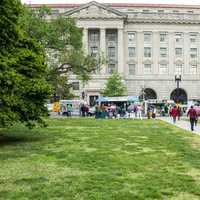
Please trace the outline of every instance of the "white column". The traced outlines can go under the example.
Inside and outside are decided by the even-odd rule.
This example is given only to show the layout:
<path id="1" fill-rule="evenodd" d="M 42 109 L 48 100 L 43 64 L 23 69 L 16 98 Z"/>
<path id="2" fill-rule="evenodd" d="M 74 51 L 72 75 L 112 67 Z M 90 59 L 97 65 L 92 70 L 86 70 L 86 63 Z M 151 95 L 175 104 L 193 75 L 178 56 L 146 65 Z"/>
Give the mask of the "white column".
<path id="1" fill-rule="evenodd" d="M 159 43 L 160 45 L 159 38 L 159 32 L 157 31 L 153 31 L 153 36 L 152 49 L 153 57 L 152 72 L 154 74 L 158 74 L 159 72 L 159 62 L 158 64 L 160 55 L 159 52 L 160 47 Z"/>
<path id="2" fill-rule="evenodd" d="M 190 72 L 190 68 L 189 70 L 190 66 L 189 62 L 190 58 L 190 44 L 189 35 L 188 31 L 187 34 L 185 31 L 184 36 L 184 41 L 183 54 L 184 58 L 183 62 L 184 60 L 183 69 L 184 67 L 183 72 L 185 74 L 189 74 Z"/>
<path id="3" fill-rule="evenodd" d="M 168 38 L 169 42 L 169 73 L 173 78 L 174 80 L 175 65 L 175 58 L 174 60 L 175 56 L 175 51 L 174 47 L 175 49 L 174 42 L 174 34 L 173 32 L 169 32 Z"/>
<path id="4" fill-rule="evenodd" d="M 143 56 L 144 52 L 144 44 L 143 37 L 143 33 L 142 31 L 138 31 L 137 34 L 137 42 L 136 46 L 137 50 L 136 48 L 137 60 L 137 68 L 136 72 L 137 70 L 137 75 L 143 75 L 143 62 L 144 54 Z"/>
<path id="5" fill-rule="evenodd" d="M 105 28 L 101 28 L 100 31 L 100 54 L 103 58 L 105 61 L 106 57 L 106 33 L 105 35 L 106 31 Z M 100 73 L 102 74 L 106 74 L 106 64 L 103 64 L 102 66 L 101 64 L 101 68 Z"/>
<path id="6" fill-rule="evenodd" d="M 198 46 L 197 44 L 197 77 L 198 76 L 199 78 L 200 74 L 200 66 L 199 62 L 200 56 L 200 50 Z M 197 37 L 197 43 L 198 45 L 199 44 L 200 38 L 199 39 L 200 36 L 198 32 Z"/>
<path id="7" fill-rule="evenodd" d="M 117 70 L 119 74 L 123 75 L 124 73 L 125 66 L 124 59 L 124 44 L 123 40 L 124 38 L 123 29 L 118 29 L 118 70 Z"/>
<path id="8" fill-rule="evenodd" d="M 83 46 L 85 50 L 85 53 L 88 54 L 88 30 L 89 29 L 85 28 L 83 30 Z"/>

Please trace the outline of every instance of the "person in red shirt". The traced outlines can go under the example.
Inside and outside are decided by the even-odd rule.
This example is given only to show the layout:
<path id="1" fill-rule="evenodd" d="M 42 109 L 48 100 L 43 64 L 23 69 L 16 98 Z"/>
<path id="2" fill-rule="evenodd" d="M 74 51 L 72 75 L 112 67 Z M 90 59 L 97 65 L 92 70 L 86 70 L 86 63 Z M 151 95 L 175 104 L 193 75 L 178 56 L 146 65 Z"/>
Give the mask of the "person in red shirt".
<path id="1" fill-rule="evenodd" d="M 176 123 L 176 118 L 178 114 L 178 112 L 176 106 L 174 106 L 170 111 L 170 115 L 173 119 L 173 123 Z"/>
<path id="2" fill-rule="evenodd" d="M 194 127 L 195 121 L 197 118 L 197 113 L 195 109 L 194 110 L 193 106 L 191 106 L 187 114 L 187 117 L 188 115 L 190 119 L 191 131 L 194 131 Z"/>

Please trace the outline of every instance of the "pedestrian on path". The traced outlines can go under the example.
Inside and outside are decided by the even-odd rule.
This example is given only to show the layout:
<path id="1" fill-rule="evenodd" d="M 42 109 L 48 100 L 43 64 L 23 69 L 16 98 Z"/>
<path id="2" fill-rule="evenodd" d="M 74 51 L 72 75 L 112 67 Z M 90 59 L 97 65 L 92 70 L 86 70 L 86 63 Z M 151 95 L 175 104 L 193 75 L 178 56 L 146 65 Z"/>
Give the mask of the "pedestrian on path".
<path id="1" fill-rule="evenodd" d="M 181 108 L 178 104 L 177 109 L 177 116 L 178 120 L 180 120 L 181 114 Z"/>
<path id="2" fill-rule="evenodd" d="M 152 116 L 152 117 L 155 121 L 156 117 L 156 113 L 157 111 L 155 106 L 153 109 Z"/>
<path id="3" fill-rule="evenodd" d="M 138 111 L 138 118 L 142 120 L 142 111 L 143 109 L 141 105 L 138 105 L 137 109 Z"/>
<path id="4" fill-rule="evenodd" d="M 195 109 L 194 110 L 193 106 L 191 106 L 187 114 L 187 117 L 188 115 L 190 119 L 191 131 L 194 131 L 194 127 L 195 121 L 197 118 L 197 113 Z"/>
<path id="5" fill-rule="evenodd" d="M 195 120 L 195 126 L 197 126 L 198 122 L 198 114 Z"/>
<path id="6" fill-rule="evenodd" d="M 173 123 L 175 124 L 176 122 L 176 118 L 178 114 L 176 106 L 174 106 L 170 111 L 170 115 L 173 119 Z"/>

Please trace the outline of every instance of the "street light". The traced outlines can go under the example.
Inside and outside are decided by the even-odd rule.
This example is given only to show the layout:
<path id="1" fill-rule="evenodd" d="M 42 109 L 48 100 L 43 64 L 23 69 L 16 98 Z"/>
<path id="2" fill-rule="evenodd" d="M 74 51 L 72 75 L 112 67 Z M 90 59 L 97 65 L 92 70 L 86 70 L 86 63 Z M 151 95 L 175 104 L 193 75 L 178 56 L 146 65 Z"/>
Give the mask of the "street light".
<path id="1" fill-rule="evenodd" d="M 145 89 L 146 89 L 144 84 L 141 88 L 141 94 L 143 102 L 145 99 L 145 93 L 146 95 Z"/>
<path id="2" fill-rule="evenodd" d="M 142 98 L 144 102 L 145 99 L 145 88 L 142 88 Z"/>
<path id="3" fill-rule="evenodd" d="M 82 86 L 81 98 L 84 102 L 86 98 L 86 96 L 85 83 L 83 83 Z"/>
<path id="4" fill-rule="evenodd" d="M 181 75 L 179 74 L 180 75 L 175 75 L 175 81 L 177 84 L 176 94 L 176 98 L 177 102 L 175 103 L 178 103 L 179 97 L 179 82 L 181 82 Z"/>
<path id="5" fill-rule="evenodd" d="M 177 89 L 179 89 L 179 82 L 181 82 L 181 75 L 175 75 L 175 81 L 177 84 Z"/>

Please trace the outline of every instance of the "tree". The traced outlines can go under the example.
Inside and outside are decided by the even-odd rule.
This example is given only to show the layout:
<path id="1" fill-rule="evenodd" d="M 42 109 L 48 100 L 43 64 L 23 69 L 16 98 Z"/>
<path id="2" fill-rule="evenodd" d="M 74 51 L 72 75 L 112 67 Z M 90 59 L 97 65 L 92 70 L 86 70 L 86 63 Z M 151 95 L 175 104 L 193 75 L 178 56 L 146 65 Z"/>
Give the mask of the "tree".
<path id="1" fill-rule="evenodd" d="M 26 30 L 29 35 L 37 40 L 43 47 L 46 54 L 46 63 L 48 64 L 47 77 L 48 82 L 52 85 L 54 95 L 62 97 L 71 96 L 70 91 L 70 84 L 68 84 L 68 78 L 70 74 L 74 74 L 82 81 L 88 81 L 92 72 L 96 70 L 99 63 L 102 63 L 102 59 L 99 55 L 98 59 L 85 54 L 82 47 L 82 29 L 77 27 L 73 19 L 59 16 L 48 21 L 46 17 L 51 15 L 51 10 L 45 6 L 43 6 L 37 11 L 26 7 L 26 13 L 21 16 L 21 24 Z"/>
<path id="2" fill-rule="evenodd" d="M 120 75 L 116 73 L 115 73 L 111 75 L 108 79 L 104 89 L 102 90 L 101 94 L 104 96 L 121 96 L 125 95 L 126 91 L 126 88 L 122 81 L 122 79 Z"/>
<path id="3" fill-rule="evenodd" d="M 0 3 L 0 11 L 1 15 L 0 20 L 0 91 L 0 127 L 11 125 L 16 122 L 23 122 L 30 126 L 34 125 L 37 122 L 44 125 L 44 123 L 41 117 L 47 114 L 47 110 L 45 107 L 45 103 L 50 93 L 50 88 L 45 79 L 46 67 L 43 50 L 39 44 L 33 39 L 29 37 L 19 24 L 19 17 L 23 12 L 23 8 L 19 0 L 2 0 Z"/>

